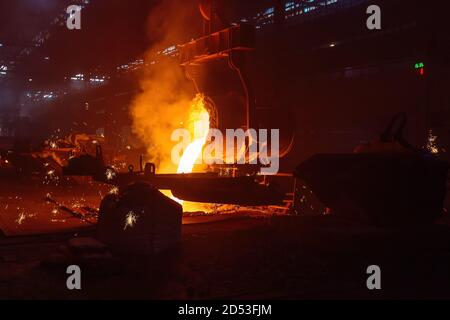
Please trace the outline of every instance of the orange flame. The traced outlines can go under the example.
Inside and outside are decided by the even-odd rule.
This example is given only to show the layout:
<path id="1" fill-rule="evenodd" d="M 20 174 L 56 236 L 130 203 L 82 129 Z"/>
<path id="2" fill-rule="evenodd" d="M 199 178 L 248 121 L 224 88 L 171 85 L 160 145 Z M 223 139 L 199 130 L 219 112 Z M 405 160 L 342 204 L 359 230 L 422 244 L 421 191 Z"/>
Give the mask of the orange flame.
<path id="1" fill-rule="evenodd" d="M 199 95 L 192 101 L 191 110 L 189 117 L 188 129 L 192 137 L 194 137 L 193 142 L 188 145 L 181 158 L 178 168 L 177 173 L 181 174 L 184 173 L 191 173 L 193 170 L 196 163 L 201 160 L 203 148 L 206 142 L 209 131 L 210 123 L 210 117 L 208 112 L 205 107 L 203 96 Z"/>
<path id="2" fill-rule="evenodd" d="M 210 127 L 210 116 L 205 107 L 204 99 L 202 95 L 198 95 L 192 100 L 187 128 L 194 140 L 185 149 L 179 163 L 177 173 L 182 174 L 192 173 L 196 163 L 201 163 L 203 148 L 206 143 Z M 169 191 L 164 191 L 163 193 L 182 205 L 184 211 L 200 211 L 206 208 L 205 205 L 196 203 L 185 202 L 177 198 Z"/>

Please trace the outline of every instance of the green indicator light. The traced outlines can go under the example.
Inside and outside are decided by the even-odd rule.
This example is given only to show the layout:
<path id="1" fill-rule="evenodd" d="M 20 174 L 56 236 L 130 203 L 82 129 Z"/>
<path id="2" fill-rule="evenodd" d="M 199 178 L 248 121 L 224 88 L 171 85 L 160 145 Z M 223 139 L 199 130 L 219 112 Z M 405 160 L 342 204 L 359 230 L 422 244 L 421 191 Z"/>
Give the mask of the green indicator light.
<path id="1" fill-rule="evenodd" d="M 415 64 L 415 69 L 425 68 L 424 67 L 424 63 L 422 62 L 418 63 Z"/>

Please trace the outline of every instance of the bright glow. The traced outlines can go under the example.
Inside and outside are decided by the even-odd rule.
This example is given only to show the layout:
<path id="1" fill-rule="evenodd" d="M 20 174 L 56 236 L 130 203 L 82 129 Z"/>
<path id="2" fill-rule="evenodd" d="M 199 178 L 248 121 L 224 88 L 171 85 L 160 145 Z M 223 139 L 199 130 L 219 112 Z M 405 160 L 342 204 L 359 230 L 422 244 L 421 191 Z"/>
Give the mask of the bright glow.
<path id="1" fill-rule="evenodd" d="M 70 78 L 71 80 L 78 81 L 84 81 L 84 74 L 78 74 Z"/>
<path id="2" fill-rule="evenodd" d="M 181 158 L 177 172 L 178 174 L 187 173 L 191 173 L 198 158 L 202 155 L 202 151 L 206 141 L 209 132 L 210 120 L 209 114 L 204 105 L 204 100 L 202 96 L 197 96 L 194 100 L 191 106 L 192 111 L 189 117 L 189 130 L 194 138 L 192 143 L 185 150 Z"/>
<path id="3" fill-rule="evenodd" d="M 168 56 L 173 55 L 176 53 L 177 48 L 174 44 L 174 46 L 169 47 L 165 49 L 161 52 L 158 53 L 161 54 Z"/>
<path id="4" fill-rule="evenodd" d="M 207 139 L 210 127 L 210 117 L 208 112 L 205 107 L 203 96 L 197 95 L 192 102 L 191 107 L 191 113 L 189 114 L 188 129 L 194 138 L 192 143 L 190 143 L 184 151 L 179 163 L 177 174 L 186 174 L 192 172 L 197 161 L 202 155 L 203 148 Z M 183 206 L 184 211 L 193 210 L 193 211 L 198 210 L 199 206 L 195 204 L 186 204 L 181 200 L 172 195 L 171 191 L 162 190 L 162 193 Z"/>
<path id="5" fill-rule="evenodd" d="M 95 76 L 90 78 L 90 82 L 97 82 L 101 83 L 105 82 L 106 77 L 104 76 Z"/>
<path id="6" fill-rule="evenodd" d="M 420 69 L 425 67 L 424 63 L 423 62 L 419 62 L 415 64 L 415 69 Z"/>

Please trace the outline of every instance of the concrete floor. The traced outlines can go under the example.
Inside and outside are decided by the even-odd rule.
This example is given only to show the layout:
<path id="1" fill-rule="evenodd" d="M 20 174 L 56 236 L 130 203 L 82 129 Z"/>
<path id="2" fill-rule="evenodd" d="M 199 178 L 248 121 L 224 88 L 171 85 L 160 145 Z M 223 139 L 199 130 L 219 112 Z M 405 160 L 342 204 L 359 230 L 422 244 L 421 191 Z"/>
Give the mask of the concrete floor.
<path id="1" fill-rule="evenodd" d="M 146 258 L 118 256 L 101 264 L 82 266 L 82 291 L 69 291 L 66 287 L 66 265 L 48 267 L 44 261 L 75 235 L 92 236 L 96 228 L 64 213 L 52 214 L 53 206 L 41 201 L 47 192 L 51 192 L 56 200 L 70 204 L 73 195 L 82 192 L 87 204 L 99 202 L 100 196 L 97 188 L 72 189 L 68 195 L 57 189 L 35 189 L 35 195 L 24 200 L 17 187 L 1 188 L 1 206 L 7 210 L 0 210 L 1 226 L 10 237 L 0 237 L 0 299 L 266 299 L 301 299 L 324 298 L 343 299 L 450 298 L 450 223 L 444 218 L 439 225 L 418 229 L 376 229 L 328 216 L 307 217 L 289 216 L 274 216 L 269 212 L 257 215 L 241 212 L 224 216 L 184 217 L 182 241 L 179 248 L 165 254 Z M 382 271 L 382 290 L 374 292 L 366 289 L 366 268 L 374 264 L 380 266 Z M 23 210 L 30 215 L 18 223 L 19 214 Z"/>
<path id="2" fill-rule="evenodd" d="M 61 205 L 77 210 L 81 207 L 86 206 L 94 208 L 98 208 L 101 198 L 112 188 L 108 186 L 98 185 L 86 185 L 80 186 L 74 185 L 63 187 L 36 185 L 29 185 L 22 183 L 7 183 L 4 181 L 0 183 L 0 228 L 6 236 L 11 236 L 32 235 L 73 231 L 84 228 L 88 225 L 63 210 L 57 208 L 60 207 L 45 200 L 48 194 Z"/>

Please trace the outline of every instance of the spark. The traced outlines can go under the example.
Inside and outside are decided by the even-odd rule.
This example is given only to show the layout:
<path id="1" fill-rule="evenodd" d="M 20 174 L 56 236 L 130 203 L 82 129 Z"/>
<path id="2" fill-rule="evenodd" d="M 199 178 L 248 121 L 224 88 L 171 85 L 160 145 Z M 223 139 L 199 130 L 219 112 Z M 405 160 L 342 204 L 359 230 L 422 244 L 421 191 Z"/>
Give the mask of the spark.
<path id="1" fill-rule="evenodd" d="M 130 211 L 127 215 L 125 220 L 125 224 L 124 229 L 125 231 L 128 227 L 132 228 L 134 227 L 137 221 L 138 217 L 133 211 Z"/>
<path id="2" fill-rule="evenodd" d="M 58 186 L 60 178 L 56 175 L 56 170 L 52 169 L 48 171 L 47 172 L 45 178 L 44 176 L 44 181 L 42 182 L 44 185 L 48 185 L 52 182 L 54 182 L 56 186 L 57 184 Z"/>
<path id="3" fill-rule="evenodd" d="M 120 194 L 119 193 L 119 188 L 115 187 L 113 187 L 109 192 L 109 194 L 116 195 Z"/>
<path id="4" fill-rule="evenodd" d="M 23 221 L 26 219 L 26 215 L 25 212 L 21 212 L 19 215 L 19 216 L 16 221 L 16 223 L 19 223 L 17 224 L 22 225 Z"/>
<path id="5" fill-rule="evenodd" d="M 432 130 L 429 130 L 428 140 L 427 143 L 426 147 L 429 152 L 436 155 L 437 154 L 439 154 L 439 148 L 436 143 L 437 139 L 437 136 L 433 135 L 433 134 Z"/>
<path id="6" fill-rule="evenodd" d="M 116 172 L 112 169 L 107 169 L 105 174 L 106 174 L 107 181 L 108 180 L 112 180 L 117 176 Z"/>

